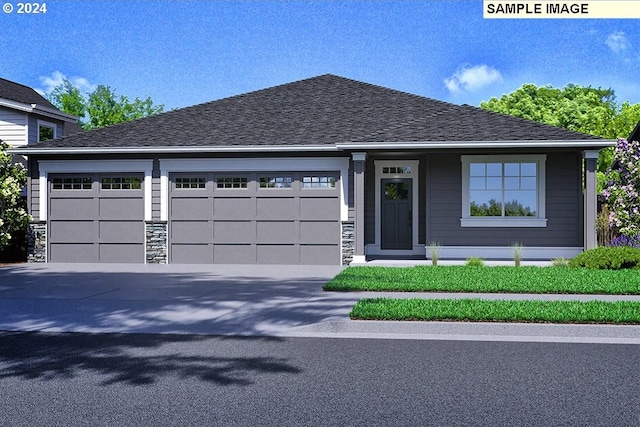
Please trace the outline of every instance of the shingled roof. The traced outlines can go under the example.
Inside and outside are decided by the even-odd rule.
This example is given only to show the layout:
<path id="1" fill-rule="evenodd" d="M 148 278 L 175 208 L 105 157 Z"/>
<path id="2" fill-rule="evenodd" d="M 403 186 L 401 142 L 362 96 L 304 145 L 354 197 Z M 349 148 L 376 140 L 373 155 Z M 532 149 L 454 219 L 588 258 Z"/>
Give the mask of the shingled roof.
<path id="1" fill-rule="evenodd" d="M 172 111 L 137 120 L 37 144 L 32 149 L 61 148 L 176 147 L 227 148 L 283 146 L 299 147 L 312 146 L 326 147 L 355 143 L 375 145 L 382 142 L 424 143 L 448 141 L 599 141 L 597 137 L 491 112 L 467 105 L 457 105 L 332 75 L 316 77 Z"/>
<path id="2" fill-rule="evenodd" d="M 35 89 L 4 79 L 0 78 L 0 97 L 9 100 L 31 105 L 33 104 L 53 109 L 58 109 L 34 90 Z"/>

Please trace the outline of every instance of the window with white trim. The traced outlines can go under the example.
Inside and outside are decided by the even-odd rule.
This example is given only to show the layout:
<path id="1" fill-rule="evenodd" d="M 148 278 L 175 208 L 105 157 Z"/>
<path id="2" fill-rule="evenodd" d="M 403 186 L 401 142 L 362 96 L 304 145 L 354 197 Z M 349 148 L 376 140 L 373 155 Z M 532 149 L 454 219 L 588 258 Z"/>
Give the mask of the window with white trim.
<path id="1" fill-rule="evenodd" d="M 37 121 L 38 131 L 38 137 L 37 141 L 40 142 L 56 138 L 56 124 L 39 120 Z"/>
<path id="2" fill-rule="evenodd" d="M 462 191 L 462 216 L 461 223 L 463 227 L 546 227 L 544 191 L 545 155 L 515 155 L 513 156 L 462 156 Z"/>

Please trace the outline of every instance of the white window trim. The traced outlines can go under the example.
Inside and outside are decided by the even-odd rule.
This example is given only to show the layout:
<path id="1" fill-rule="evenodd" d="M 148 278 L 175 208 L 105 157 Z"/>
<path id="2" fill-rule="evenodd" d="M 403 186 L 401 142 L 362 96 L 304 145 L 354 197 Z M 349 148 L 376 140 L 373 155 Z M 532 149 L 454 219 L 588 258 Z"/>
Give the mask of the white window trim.
<path id="1" fill-rule="evenodd" d="M 111 173 L 144 172 L 144 220 L 149 222 L 152 218 L 152 178 L 153 160 L 126 160 L 66 161 L 44 160 L 38 161 L 39 171 L 39 189 L 40 193 L 39 197 L 40 220 L 47 221 L 48 191 L 48 174 L 53 173 Z"/>
<path id="2" fill-rule="evenodd" d="M 370 255 L 386 254 L 403 255 L 421 255 L 424 249 L 424 245 L 418 245 L 418 215 L 419 211 L 418 207 L 419 183 L 419 160 L 401 160 L 374 160 L 375 178 L 375 242 L 371 245 L 367 245 L 366 249 L 366 253 Z M 381 249 L 381 179 L 394 179 L 392 178 L 412 179 L 412 244 L 413 248 L 409 250 L 403 250 Z M 383 175 L 383 167 L 391 167 L 393 166 L 411 167 L 411 173 L 395 174 L 388 173 Z"/>
<path id="3" fill-rule="evenodd" d="M 462 200 L 461 227 L 535 227 L 542 228 L 547 226 L 546 211 L 546 155 L 461 155 L 462 169 Z M 511 162 L 537 162 L 537 218 L 523 217 L 470 217 L 470 163 L 474 162 L 494 162 L 498 163 Z"/>
<path id="4" fill-rule="evenodd" d="M 205 171 L 224 172 L 280 172 L 313 171 L 324 172 L 336 170 L 340 172 L 340 221 L 348 221 L 348 207 L 347 200 L 349 177 L 348 179 L 349 157 L 292 157 L 290 158 L 237 158 L 203 159 L 160 159 L 160 168 L 161 191 L 160 196 L 161 208 L 160 215 L 162 221 L 168 221 L 169 183 L 169 174 L 175 172 L 201 172 Z"/>
<path id="5" fill-rule="evenodd" d="M 53 131 L 53 135 L 52 139 L 55 139 L 57 136 L 57 125 L 54 123 L 46 121 L 41 120 L 37 120 L 37 136 L 36 141 L 40 143 L 40 127 L 44 127 L 51 128 Z"/>

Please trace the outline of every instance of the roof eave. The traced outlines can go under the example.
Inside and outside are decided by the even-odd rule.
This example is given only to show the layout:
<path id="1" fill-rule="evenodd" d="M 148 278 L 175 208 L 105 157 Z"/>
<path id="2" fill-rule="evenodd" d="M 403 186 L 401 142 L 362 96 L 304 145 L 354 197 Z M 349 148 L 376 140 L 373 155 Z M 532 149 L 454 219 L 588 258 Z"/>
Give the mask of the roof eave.
<path id="1" fill-rule="evenodd" d="M 435 141 L 387 142 L 383 141 L 377 142 L 355 143 L 351 142 L 347 143 L 339 143 L 335 146 L 341 150 L 377 150 L 400 149 L 472 149 L 483 148 L 487 149 L 496 148 L 570 148 L 600 149 L 616 145 L 617 140 L 608 140 L 602 139 L 600 140 L 523 140 L 501 141 Z"/>
<path id="2" fill-rule="evenodd" d="M 300 152 L 323 151 L 340 151 L 335 145 L 305 145 L 301 146 L 283 145 L 273 145 L 271 146 L 235 146 L 227 147 L 205 146 L 182 146 L 160 147 L 71 147 L 67 148 L 59 147 L 38 148 L 26 146 L 10 149 L 9 152 L 13 154 L 32 155 L 36 154 L 41 155 L 64 154 L 144 154 L 149 153 L 160 154 L 165 153 L 169 154 L 182 153 L 205 153 L 252 152 Z"/>
<path id="3" fill-rule="evenodd" d="M 604 140 L 518 141 L 451 141 L 429 142 L 379 142 L 357 143 L 340 143 L 333 145 L 281 145 L 259 146 L 230 146 L 220 147 L 212 146 L 128 147 L 50 147 L 36 148 L 32 146 L 17 147 L 9 150 L 11 154 L 32 155 L 83 154 L 142 154 L 153 153 L 157 154 L 196 153 L 279 152 L 296 152 L 366 150 L 399 150 L 420 149 L 424 150 L 441 149 L 475 149 L 482 148 L 486 149 L 497 148 L 566 148 L 599 149 L 616 145 L 616 140 Z"/>
<path id="4" fill-rule="evenodd" d="M 0 98 L 0 106 L 9 108 L 29 113 L 35 113 L 52 118 L 70 122 L 74 122 L 78 121 L 79 117 L 68 114 L 61 111 L 37 104 L 28 104 L 3 98 Z"/>

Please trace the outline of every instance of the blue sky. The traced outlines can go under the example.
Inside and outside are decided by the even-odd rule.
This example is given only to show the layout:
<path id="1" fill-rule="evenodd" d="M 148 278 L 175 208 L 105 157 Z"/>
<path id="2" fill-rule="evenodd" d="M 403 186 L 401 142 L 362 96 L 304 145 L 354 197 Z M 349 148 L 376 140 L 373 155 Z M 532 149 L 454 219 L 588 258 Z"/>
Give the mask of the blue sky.
<path id="1" fill-rule="evenodd" d="M 166 109 L 182 107 L 327 73 L 335 74 L 458 104 L 478 105 L 481 101 L 513 91 L 525 83 L 562 87 L 569 83 L 615 89 L 618 102 L 640 103 L 640 20 L 616 20 L 483 20 L 482 0 L 450 1 L 105 1 L 47 0 L 47 14 L 34 15 L 0 14 L 0 77 L 48 91 L 63 75 L 86 91 L 102 83 L 131 98 L 151 96 L 156 103 L 164 103 Z"/>

